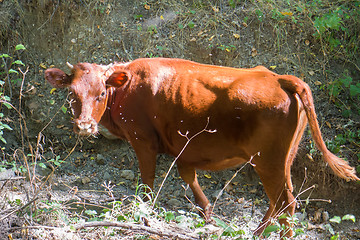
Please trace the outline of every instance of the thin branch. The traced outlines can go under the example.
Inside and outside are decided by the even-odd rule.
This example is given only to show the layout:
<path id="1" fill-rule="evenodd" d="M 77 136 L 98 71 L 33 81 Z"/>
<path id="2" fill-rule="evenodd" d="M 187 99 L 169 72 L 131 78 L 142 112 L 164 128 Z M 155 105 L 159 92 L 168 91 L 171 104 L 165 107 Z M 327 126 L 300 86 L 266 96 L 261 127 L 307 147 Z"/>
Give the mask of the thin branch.
<path id="1" fill-rule="evenodd" d="M 127 229 L 135 231 L 146 232 L 152 234 L 157 234 L 155 235 L 161 236 L 168 237 L 172 239 L 197 240 L 200 238 L 197 234 L 174 232 L 176 231 L 162 229 L 149 227 L 133 223 L 117 222 L 99 221 L 95 221 L 93 222 L 87 222 L 78 224 L 73 227 L 77 230 L 79 230 L 84 228 L 93 227 L 118 227 Z"/>
<path id="2" fill-rule="evenodd" d="M 12 211 L 6 215 L 1 218 L 0 217 L 0 222 L 5 219 L 9 216 L 15 213 L 16 212 L 21 211 L 37 200 L 40 197 L 36 197 L 34 198 L 26 204 L 23 206 Z"/>
<path id="3" fill-rule="evenodd" d="M 186 134 L 181 133 L 179 129 L 178 133 L 187 139 L 187 141 L 180 152 L 177 156 L 173 161 L 166 174 L 163 180 L 157 193 L 153 202 L 153 206 L 151 207 L 154 207 L 161 190 L 162 190 L 164 184 L 167 178 L 170 173 L 171 169 L 172 169 L 176 162 L 182 154 L 190 142 L 192 140 L 199 135 L 205 132 L 212 133 L 214 133 L 218 130 L 210 130 L 206 128 L 208 127 L 210 118 L 208 116 L 206 126 L 200 131 L 195 134 L 191 137 L 190 138 L 188 137 L 189 131 L 186 132 Z"/>
<path id="4" fill-rule="evenodd" d="M 260 152 L 258 152 L 256 153 L 250 157 L 250 160 L 245 163 L 242 167 L 237 170 L 230 180 L 228 180 L 222 189 L 217 196 L 212 208 L 212 210 L 214 209 L 218 200 L 222 194 L 223 192 L 226 188 L 232 181 L 243 168 L 248 164 L 249 164 L 254 167 L 256 166 L 252 161 L 255 156 L 260 156 Z"/>

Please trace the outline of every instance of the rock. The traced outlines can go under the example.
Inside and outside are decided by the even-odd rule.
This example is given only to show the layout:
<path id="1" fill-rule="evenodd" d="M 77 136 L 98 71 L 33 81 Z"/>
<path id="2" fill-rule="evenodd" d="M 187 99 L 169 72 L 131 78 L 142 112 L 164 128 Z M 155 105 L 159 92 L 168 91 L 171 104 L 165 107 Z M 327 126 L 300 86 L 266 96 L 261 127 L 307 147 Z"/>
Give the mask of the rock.
<path id="1" fill-rule="evenodd" d="M 52 168 L 47 164 L 42 165 L 46 167 L 40 167 L 38 164 L 36 167 L 36 173 L 40 175 L 40 176 L 44 176 L 45 177 L 49 175 L 53 172 Z"/>
<path id="2" fill-rule="evenodd" d="M 83 185 L 90 183 L 91 181 L 92 180 L 88 177 L 86 176 L 81 179 L 82 184 L 85 184 Z"/>
<path id="3" fill-rule="evenodd" d="M 101 154 L 97 154 L 97 156 L 95 160 L 95 162 L 99 165 L 105 165 L 105 157 Z"/>
<path id="4" fill-rule="evenodd" d="M 299 220 L 300 221 L 304 221 L 307 215 L 306 212 L 296 212 L 295 215 Z"/>
<path id="5" fill-rule="evenodd" d="M 175 208 L 180 207 L 182 204 L 180 201 L 174 198 L 175 199 L 171 199 L 167 202 L 170 207 Z"/>
<path id="6" fill-rule="evenodd" d="M 103 179 L 106 180 L 111 180 L 112 176 L 107 172 L 106 171 L 103 175 Z"/>
<path id="7" fill-rule="evenodd" d="M 215 190 L 211 196 L 213 200 L 216 200 L 217 199 L 219 194 L 221 195 L 219 197 L 220 199 L 223 193 L 223 190 L 216 190 L 216 192 Z"/>
<path id="8" fill-rule="evenodd" d="M 135 176 L 134 172 L 131 170 L 122 170 L 120 174 L 121 177 L 126 179 L 127 180 L 134 180 Z"/>
<path id="9" fill-rule="evenodd" d="M 6 169 L 5 171 L 1 172 L 0 173 L 0 180 L 10 179 L 11 178 L 15 176 L 15 172 L 11 169 Z"/>
<path id="10" fill-rule="evenodd" d="M 327 222 L 329 219 L 329 213 L 326 211 L 325 210 L 322 214 L 322 218 L 323 222 Z"/>

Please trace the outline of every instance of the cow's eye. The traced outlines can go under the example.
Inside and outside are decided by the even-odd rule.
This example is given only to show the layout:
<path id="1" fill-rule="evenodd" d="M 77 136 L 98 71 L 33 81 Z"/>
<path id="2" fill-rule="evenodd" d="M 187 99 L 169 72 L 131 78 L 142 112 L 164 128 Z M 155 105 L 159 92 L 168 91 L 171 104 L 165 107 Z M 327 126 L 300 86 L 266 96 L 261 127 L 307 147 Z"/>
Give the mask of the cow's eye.
<path id="1" fill-rule="evenodd" d="M 98 101 L 100 101 L 105 97 L 106 93 L 104 90 L 96 99 Z"/>

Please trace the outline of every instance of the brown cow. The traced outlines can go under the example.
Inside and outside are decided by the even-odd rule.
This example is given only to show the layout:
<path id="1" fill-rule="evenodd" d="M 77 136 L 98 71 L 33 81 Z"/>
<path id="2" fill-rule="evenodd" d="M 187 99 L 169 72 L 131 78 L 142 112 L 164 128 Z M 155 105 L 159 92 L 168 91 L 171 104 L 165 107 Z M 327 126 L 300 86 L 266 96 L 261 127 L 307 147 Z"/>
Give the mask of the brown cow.
<path id="1" fill-rule="evenodd" d="M 128 63 L 116 63 L 105 66 L 87 63 L 80 63 L 71 67 L 71 75 L 67 75 L 61 70 L 54 68 L 46 70 L 45 77 L 56 88 L 69 88 L 71 99 L 71 104 L 75 120 L 74 131 L 81 135 L 89 135 L 98 133 L 98 123 L 116 137 L 128 140 L 134 149 L 138 159 L 143 182 L 153 188 L 155 173 L 156 157 L 158 153 L 167 153 L 177 157 L 187 140 L 178 133 L 187 133 L 189 138 L 202 130 L 209 120 L 208 129 L 215 130 L 202 133 L 191 141 L 177 161 L 178 170 L 182 178 L 192 189 L 196 202 L 204 211 L 207 219 L 211 214 L 210 204 L 198 183 L 195 169 L 212 170 L 220 170 L 238 166 L 252 159 L 252 163 L 262 182 L 270 201 L 269 209 L 254 234 L 260 235 L 269 224 L 269 218 L 276 217 L 280 211 L 293 216 L 295 208 L 295 200 L 293 196 L 290 169 L 298 148 L 299 143 L 308 122 L 314 140 L 324 159 L 338 176 L 347 180 L 360 180 L 355 174 L 355 170 L 345 161 L 332 154 L 326 147 L 321 135 L 315 112 L 311 91 L 307 84 L 294 76 L 286 75 L 278 75 L 261 66 L 250 69 L 240 69 L 206 65 L 179 59 L 153 58 L 155 59 L 138 59 Z M 285 219 L 279 221 L 288 224 Z"/>

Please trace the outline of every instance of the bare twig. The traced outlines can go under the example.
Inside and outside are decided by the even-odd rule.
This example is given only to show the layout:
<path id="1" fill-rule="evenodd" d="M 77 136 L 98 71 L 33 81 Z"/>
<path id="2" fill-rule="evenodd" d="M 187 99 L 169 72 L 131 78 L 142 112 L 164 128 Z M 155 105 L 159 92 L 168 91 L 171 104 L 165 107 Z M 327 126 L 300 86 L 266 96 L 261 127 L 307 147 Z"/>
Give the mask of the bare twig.
<path id="1" fill-rule="evenodd" d="M 103 226 L 112 227 L 118 227 L 128 229 L 135 231 L 145 232 L 153 234 L 160 236 L 168 237 L 172 239 L 182 239 L 186 240 L 199 239 L 198 235 L 197 234 L 185 233 L 181 233 L 174 231 L 150 227 L 132 223 L 117 222 L 99 221 L 95 221 L 93 222 L 87 222 L 75 225 L 74 228 L 77 230 L 90 227 L 105 227 Z"/>
<path id="2" fill-rule="evenodd" d="M 19 107 L 18 112 L 21 113 L 22 94 L 23 87 L 26 75 L 29 69 L 29 67 L 27 67 L 24 73 L 20 68 L 17 69 L 21 72 L 22 76 L 22 80 L 20 88 L 19 97 Z M 24 127 L 26 127 L 26 124 L 23 118 L 20 116 L 19 120 L 19 124 L 21 135 L 22 146 L 24 146 L 24 137 L 23 126 L 22 123 L 21 125 L 22 119 L 25 124 L 24 123 Z M 26 131 L 26 128 L 25 129 Z"/>
<path id="3" fill-rule="evenodd" d="M 237 175 L 247 164 L 249 164 L 254 167 L 256 166 L 252 161 L 255 156 L 260 156 L 260 152 L 258 152 L 256 153 L 250 157 L 250 160 L 248 161 L 237 170 L 230 180 L 227 181 L 223 188 L 219 193 L 217 196 L 212 208 L 212 210 L 214 209 L 218 200 L 222 194 L 223 192 L 226 188 Z"/>
<path id="4" fill-rule="evenodd" d="M 200 131 L 195 134 L 191 137 L 188 137 L 189 132 L 187 130 L 186 134 L 181 133 L 179 129 L 178 133 L 187 139 L 187 141 L 183 147 L 180 152 L 177 156 L 173 161 L 166 174 L 163 180 L 157 193 L 153 202 L 153 207 L 154 207 L 161 190 L 162 190 L 164 184 L 167 178 L 170 173 L 171 169 L 172 169 L 176 162 L 182 154 L 190 142 L 192 140 L 196 137 L 205 132 L 211 133 L 215 133 L 217 131 L 215 130 L 210 130 L 206 128 L 208 127 L 210 118 L 208 116 L 206 126 Z"/>
<path id="5" fill-rule="evenodd" d="M 23 206 L 12 211 L 1 218 L 0 217 L 0 222 L 5 219 L 9 216 L 19 211 L 21 211 L 37 200 L 40 197 L 36 197 L 34 198 L 26 204 Z"/>

